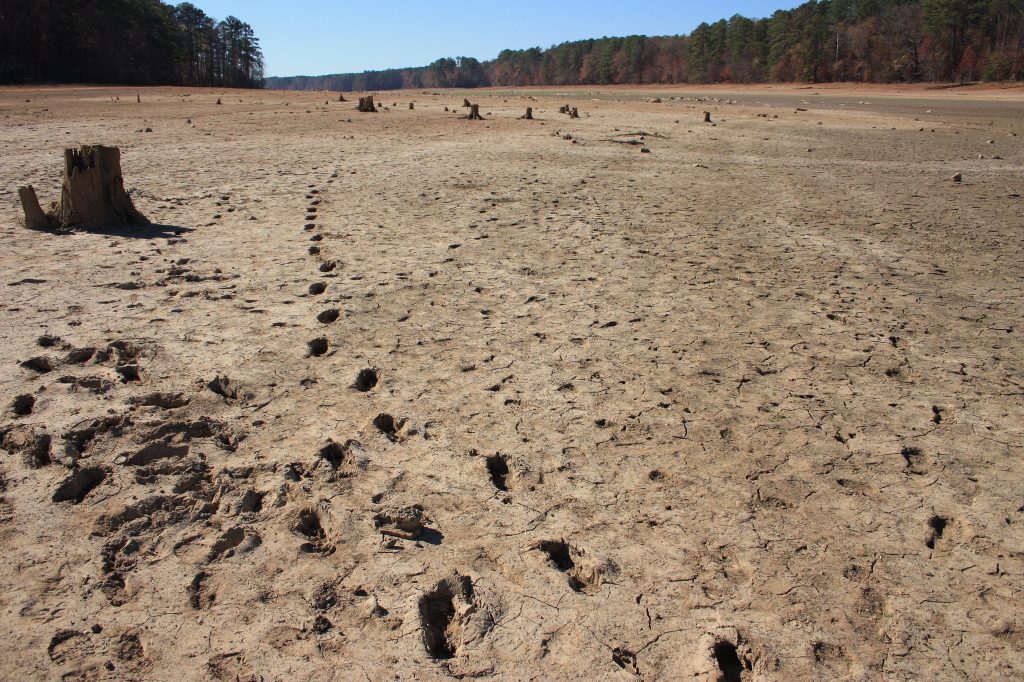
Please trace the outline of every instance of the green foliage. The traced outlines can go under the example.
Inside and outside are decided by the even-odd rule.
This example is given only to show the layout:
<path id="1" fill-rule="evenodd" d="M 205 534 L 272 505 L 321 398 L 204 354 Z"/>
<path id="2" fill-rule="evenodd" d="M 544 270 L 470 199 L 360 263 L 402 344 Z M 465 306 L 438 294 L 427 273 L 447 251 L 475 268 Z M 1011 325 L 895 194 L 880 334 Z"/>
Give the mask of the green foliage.
<path id="1" fill-rule="evenodd" d="M 261 87 L 263 82 L 263 56 L 251 26 L 232 16 L 218 23 L 193 4 L 185 2 L 173 7 L 158 0 L 0 0 L 0 82 L 69 82 L 147 85 L 194 85 L 242 87 Z"/>
<path id="2" fill-rule="evenodd" d="M 1024 79 L 1024 0 L 811 0 L 790 11 L 778 11 L 763 20 L 737 16 L 711 24 L 703 23 L 686 36 L 603 38 L 562 43 L 546 49 L 503 50 L 495 60 L 466 68 L 461 60 L 440 60 L 430 67 L 299 79 L 268 79 L 271 87 L 363 89 L 394 87 L 450 87 L 548 85 L 798 81 L 862 81 L 881 82 L 989 79 L 1010 80 Z"/>

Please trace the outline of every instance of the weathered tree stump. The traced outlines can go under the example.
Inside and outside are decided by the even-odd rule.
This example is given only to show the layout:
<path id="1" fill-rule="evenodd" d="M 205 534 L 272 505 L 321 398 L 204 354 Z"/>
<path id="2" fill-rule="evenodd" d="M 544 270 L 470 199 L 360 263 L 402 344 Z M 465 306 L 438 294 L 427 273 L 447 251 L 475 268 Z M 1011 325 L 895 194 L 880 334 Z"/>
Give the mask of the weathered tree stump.
<path id="1" fill-rule="evenodd" d="M 466 118 L 469 120 L 485 120 L 479 113 L 479 104 L 470 104 L 470 113 Z"/>
<path id="2" fill-rule="evenodd" d="M 25 227 L 36 230 L 43 229 L 48 229 L 50 226 L 49 219 L 40 207 L 36 194 L 32 185 L 18 188 L 19 197 L 25 214 Z"/>
<path id="3" fill-rule="evenodd" d="M 65 164 L 60 201 L 54 204 L 49 213 L 43 213 L 33 188 L 29 186 L 18 189 L 25 215 L 26 227 L 37 229 L 97 229 L 147 225 L 151 222 L 137 211 L 124 188 L 118 148 L 96 145 L 85 145 L 78 149 L 65 149 Z"/>
<path id="4" fill-rule="evenodd" d="M 712 121 L 711 116 L 711 112 L 707 111 L 703 111 L 704 118 L 704 122 L 707 123 L 711 123 Z"/>
<path id="5" fill-rule="evenodd" d="M 462 106 L 466 108 L 471 108 L 471 104 L 468 98 L 464 98 L 464 102 Z"/>
<path id="6" fill-rule="evenodd" d="M 570 114 L 570 118 L 576 119 L 580 118 L 578 111 L 576 107 L 572 107 Z"/>
<path id="7" fill-rule="evenodd" d="M 414 104 L 415 103 L 411 102 L 409 104 L 409 110 L 414 110 Z"/>
<path id="8" fill-rule="evenodd" d="M 216 105 L 222 105 L 222 103 L 221 98 L 218 98 L 216 102 Z"/>
<path id="9" fill-rule="evenodd" d="M 521 119 L 530 120 L 534 120 L 532 107 L 527 107 L 526 112 L 524 116 L 520 117 Z"/>
<path id="10" fill-rule="evenodd" d="M 339 102 L 343 102 L 348 101 L 344 98 L 343 93 L 339 93 L 338 103 Z"/>
<path id="11" fill-rule="evenodd" d="M 373 99 L 373 95 L 370 96 L 360 97 L 357 108 L 359 112 L 369 113 L 368 112 L 376 113 L 377 111 Z"/>
<path id="12" fill-rule="evenodd" d="M 565 114 L 569 112 L 567 112 L 567 107 L 563 106 L 562 105 L 559 109 L 559 113 L 561 114 Z"/>

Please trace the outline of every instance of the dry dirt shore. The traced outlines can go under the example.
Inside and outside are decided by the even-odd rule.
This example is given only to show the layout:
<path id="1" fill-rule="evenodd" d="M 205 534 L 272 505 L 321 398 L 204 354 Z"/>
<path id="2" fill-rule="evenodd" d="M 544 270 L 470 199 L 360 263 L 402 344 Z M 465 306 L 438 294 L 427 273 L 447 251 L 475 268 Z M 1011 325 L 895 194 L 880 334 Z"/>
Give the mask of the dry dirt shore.
<path id="1" fill-rule="evenodd" d="M 107 88 L 0 89 L 0 677 L 7 679 L 261 680 L 494 678 L 499 679 L 1007 679 L 1024 675 L 1024 199 L 1024 89 L 763 88 L 759 89 L 552 89 L 380 94 L 389 111 L 361 115 L 334 94 Z M 57 198 L 62 148 L 85 143 L 120 145 L 126 187 L 154 226 L 133 231 L 50 235 L 22 228 L 15 188 L 31 182 L 45 203 Z M 463 96 L 480 103 L 485 122 L 461 120 Z M 580 108 L 578 121 L 556 113 L 563 103 Z M 538 121 L 518 120 L 529 105 Z"/>

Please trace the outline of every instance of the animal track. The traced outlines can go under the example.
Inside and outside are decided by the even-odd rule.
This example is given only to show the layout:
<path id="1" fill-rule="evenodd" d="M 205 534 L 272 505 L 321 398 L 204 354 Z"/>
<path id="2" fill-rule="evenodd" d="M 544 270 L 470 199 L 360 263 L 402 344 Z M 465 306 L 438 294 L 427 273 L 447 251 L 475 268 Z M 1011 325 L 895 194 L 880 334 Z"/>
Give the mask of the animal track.
<path id="1" fill-rule="evenodd" d="M 934 550 L 938 541 L 942 538 L 945 531 L 949 523 L 949 519 L 938 515 L 934 515 L 928 519 L 927 525 L 929 530 L 926 539 L 926 544 L 927 548 Z"/>
<path id="2" fill-rule="evenodd" d="M 325 324 L 329 324 L 338 320 L 340 316 L 340 311 L 337 309 L 327 309 L 318 314 L 317 317 L 318 322 Z"/>
<path id="3" fill-rule="evenodd" d="M 307 539 L 299 547 L 300 551 L 307 553 L 331 553 L 334 549 L 327 543 L 327 535 L 323 525 L 320 509 L 315 508 L 308 508 L 300 511 L 293 527 L 294 532 Z"/>
<path id="4" fill-rule="evenodd" d="M 358 373 L 353 385 L 356 390 L 362 392 L 367 392 L 371 390 L 377 385 L 379 378 L 377 369 L 372 368 L 365 368 Z"/>
<path id="5" fill-rule="evenodd" d="M 617 569 L 613 563 L 607 561 L 601 562 L 585 559 L 583 551 L 567 543 L 563 540 L 545 540 L 536 544 L 534 548 L 545 554 L 549 562 L 556 570 L 567 574 L 567 582 L 572 590 L 578 592 L 593 592 L 600 588 L 607 575 L 614 573 Z"/>
<path id="6" fill-rule="evenodd" d="M 40 374 L 49 373 L 55 368 L 50 359 L 44 356 L 37 356 L 24 361 L 20 363 L 21 367 L 34 371 Z"/>
<path id="7" fill-rule="evenodd" d="M 485 465 L 492 483 L 497 490 L 502 491 L 508 491 L 507 479 L 510 472 L 506 457 L 498 452 L 493 455 L 485 458 Z"/>
<path id="8" fill-rule="evenodd" d="M 11 409 L 16 416 L 25 416 L 31 414 L 35 404 L 36 400 L 34 396 L 30 394 L 23 394 L 15 397 L 15 398 L 12 402 Z"/>
<path id="9" fill-rule="evenodd" d="M 71 502 L 75 504 L 81 503 L 86 496 L 106 479 L 107 473 L 104 469 L 97 467 L 92 467 L 81 469 L 75 469 L 69 476 L 64 479 L 52 496 L 53 502 Z"/>
<path id="10" fill-rule="evenodd" d="M 460 606 L 472 604 L 473 588 L 471 580 L 465 576 L 456 575 L 452 578 L 440 581 L 434 589 L 420 597 L 418 607 L 424 645 L 429 656 L 436 660 L 448 660 L 455 657 L 461 644 L 461 618 L 459 614 Z"/>
<path id="11" fill-rule="evenodd" d="M 318 337 L 308 342 L 309 356 L 319 357 L 325 355 L 329 349 L 329 342 L 327 338 L 323 337 Z"/>

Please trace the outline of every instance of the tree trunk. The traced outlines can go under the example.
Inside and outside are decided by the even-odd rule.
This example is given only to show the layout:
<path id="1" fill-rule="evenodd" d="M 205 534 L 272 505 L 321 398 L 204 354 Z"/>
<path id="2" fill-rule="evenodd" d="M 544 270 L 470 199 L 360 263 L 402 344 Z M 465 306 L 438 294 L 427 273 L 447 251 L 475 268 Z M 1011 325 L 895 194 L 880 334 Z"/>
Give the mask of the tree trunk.
<path id="1" fill-rule="evenodd" d="M 706 123 L 710 123 L 712 122 L 711 117 L 711 112 L 707 111 L 703 111 L 704 117 L 704 122 Z"/>
<path id="2" fill-rule="evenodd" d="M 49 215 L 50 226 L 68 229 L 74 228 L 91 229 L 147 225 L 151 223 L 137 211 L 124 188 L 118 148 L 95 145 L 86 145 L 77 150 L 65 149 L 65 167 L 60 201 Z"/>
<path id="3" fill-rule="evenodd" d="M 470 120 L 484 120 L 479 111 L 479 104 L 472 104 L 470 107 L 470 114 L 466 117 Z"/>
<path id="4" fill-rule="evenodd" d="M 530 120 L 534 120 L 532 107 L 527 107 L 525 115 L 521 117 L 521 119 Z"/>
<path id="5" fill-rule="evenodd" d="M 360 97 L 357 109 L 360 112 L 378 112 L 374 105 L 373 96 Z"/>

